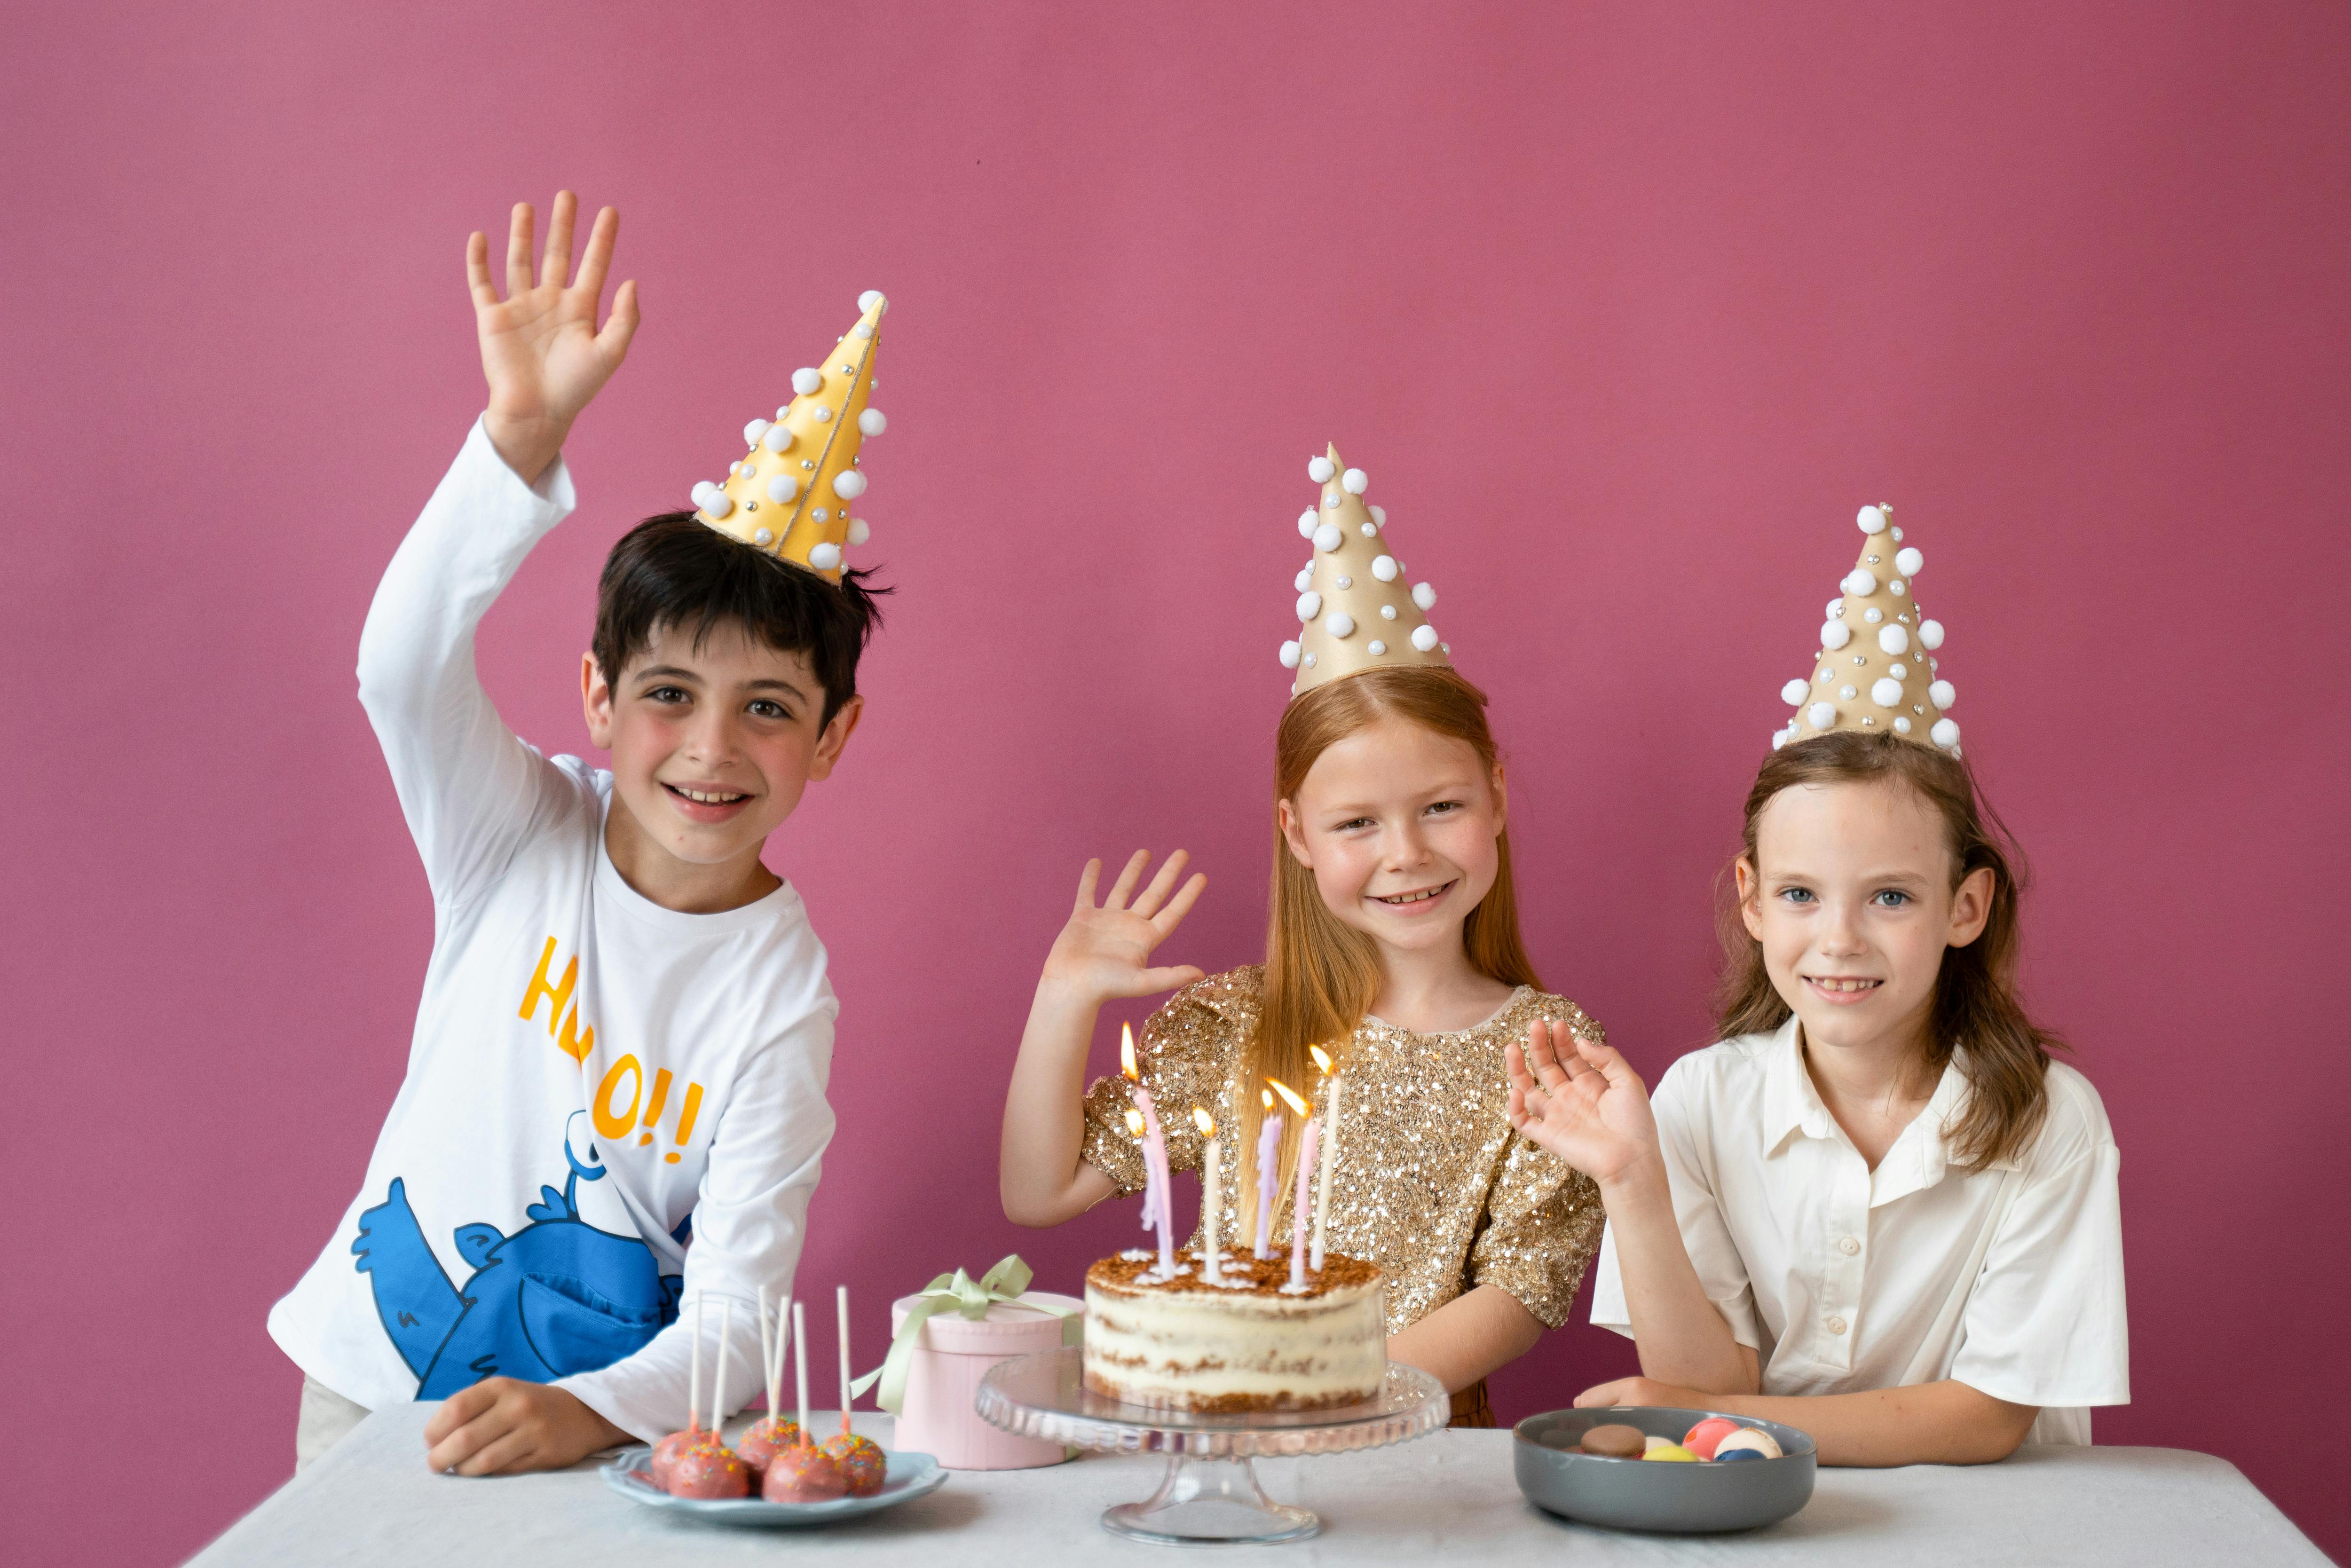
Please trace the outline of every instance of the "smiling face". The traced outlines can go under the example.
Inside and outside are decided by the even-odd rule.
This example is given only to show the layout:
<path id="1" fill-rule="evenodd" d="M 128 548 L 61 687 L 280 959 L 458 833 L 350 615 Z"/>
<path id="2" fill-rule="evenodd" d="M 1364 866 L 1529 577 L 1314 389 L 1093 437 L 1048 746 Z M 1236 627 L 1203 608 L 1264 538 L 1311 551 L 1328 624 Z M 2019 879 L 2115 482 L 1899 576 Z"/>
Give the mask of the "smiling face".
<path id="1" fill-rule="evenodd" d="M 1757 818 L 1754 859 L 1740 858 L 1736 870 L 1742 918 L 1759 943 L 1771 983 L 1801 1019 L 1807 1043 L 1833 1049 L 1923 1046 L 1945 949 L 1971 943 L 1984 930 L 1994 877 L 1985 867 L 1953 883 L 1954 862 L 1942 821 L 1925 800 L 1900 781 L 1798 784 L 1773 796 Z"/>
<path id="2" fill-rule="evenodd" d="M 1290 853 L 1311 873 L 1322 902 L 1339 919 L 1389 948 L 1420 952 L 1460 943 L 1463 922 L 1493 886 L 1499 865 L 1497 840 L 1504 826 L 1505 798 L 1499 768 L 1489 770 L 1470 744 L 1401 719 L 1387 718 L 1358 730 L 1322 750 L 1292 798 L 1279 803 L 1279 821 Z"/>
<path id="3" fill-rule="evenodd" d="M 607 819 L 606 844 L 625 879 L 656 904 L 698 912 L 733 907 L 775 885 L 758 861 L 766 839 L 796 807 L 808 782 L 827 778 L 862 715 L 862 697 L 852 697 L 825 724 L 822 692 L 805 653 L 780 652 L 732 625 L 716 627 L 696 647 L 693 628 L 656 626 L 643 653 L 627 664 L 617 685 L 608 684 L 591 654 L 583 661 L 583 703 L 592 740 L 611 754 L 615 809 Z"/>

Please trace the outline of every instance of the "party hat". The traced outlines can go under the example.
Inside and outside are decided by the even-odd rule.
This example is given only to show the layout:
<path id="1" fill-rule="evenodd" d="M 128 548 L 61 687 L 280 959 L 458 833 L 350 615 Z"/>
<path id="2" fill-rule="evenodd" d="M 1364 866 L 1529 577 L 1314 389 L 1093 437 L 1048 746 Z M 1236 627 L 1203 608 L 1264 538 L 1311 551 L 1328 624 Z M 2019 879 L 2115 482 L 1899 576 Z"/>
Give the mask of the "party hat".
<path id="1" fill-rule="evenodd" d="M 743 429 L 748 454 L 732 464 L 723 483 L 698 482 L 691 494 L 700 521 L 738 540 L 839 580 L 846 549 L 867 542 L 868 524 L 850 514 L 850 506 L 866 492 L 866 476 L 857 465 L 862 440 L 883 433 L 887 422 L 880 410 L 870 407 L 879 323 L 888 303 L 880 291 L 868 290 L 859 300 L 862 317 L 819 366 L 800 368 L 790 378 L 794 397 L 771 421 L 755 418 Z"/>
<path id="2" fill-rule="evenodd" d="M 1829 602 L 1811 676 L 1787 682 L 1781 695 L 1797 713 L 1772 737 L 1773 748 L 1833 730 L 1886 731 L 1959 754 L 1960 728 L 1946 715 L 1956 700 L 1952 685 L 1940 677 L 1935 654 L 1945 636 L 1940 622 L 1925 618 L 1915 595 L 1915 580 L 1924 563 L 1919 549 L 1903 544 L 1904 531 L 1892 524 L 1890 506 L 1862 507 L 1855 521 L 1865 538 L 1858 561 L 1841 584 L 1841 598 Z"/>
<path id="3" fill-rule="evenodd" d="M 1308 464 L 1309 477 L 1322 486 L 1322 504 L 1301 514 L 1298 531 L 1312 544 L 1314 555 L 1296 577 L 1301 636 L 1281 645 L 1280 663 L 1296 673 L 1292 695 L 1366 669 L 1384 666 L 1449 665 L 1449 649 L 1424 616 L 1436 603 L 1436 591 L 1425 580 L 1406 590 L 1405 567 L 1388 551 L 1384 510 L 1362 500 L 1369 481 L 1363 470 L 1345 467 L 1334 445 Z"/>

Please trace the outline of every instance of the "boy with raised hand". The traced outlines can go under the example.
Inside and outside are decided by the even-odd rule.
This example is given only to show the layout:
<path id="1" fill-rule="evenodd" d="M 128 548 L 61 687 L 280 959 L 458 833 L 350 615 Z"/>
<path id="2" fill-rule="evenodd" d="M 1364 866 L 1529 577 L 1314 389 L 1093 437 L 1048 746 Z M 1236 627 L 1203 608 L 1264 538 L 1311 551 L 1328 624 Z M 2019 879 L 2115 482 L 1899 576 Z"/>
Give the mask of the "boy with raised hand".
<path id="1" fill-rule="evenodd" d="M 576 203 L 559 193 L 536 279 L 531 208 L 514 209 L 503 301 L 491 282 L 485 235 L 470 236 L 467 264 L 489 396 L 487 408 L 387 570 L 360 635 L 360 685 L 434 896 L 436 933 L 403 1082 L 377 1141 L 363 1187 L 319 1258 L 269 1315 L 271 1334 L 305 1373 L 297 1460 L 306 1464 L 373 1408 L 410 1398 L 445 1400 L 425 1430 L 430 1467 L 474 1476 L 558 1468 L 632 1437 L 652 1440 L 684 1424 L 694 1328 L 678 1305 L 701 1292 L 738 1299 L 733 1364 L 756 1367 L 758 1290 L 789 1288 L 833 1117 L 825 1099 L 836 1008 L 820 946 L 795 892 L 761 864 L 761 850 L 811 782 L 829 776 L 862 715 L 854 672 L 876 612 L 853 572 L 835 583 L 678 513 L 647 519 L 614 546 L 601 575 L 592 649 L 580 668 L 587 729 L 612 768 L 539 754 L 505 727 L 474 671 L 474 628 L 533 546 L 573 507 L 572 483 L 559 455 L 570 424 L 622 362 L 639 320 L 634 283 L 622 283 L 601 329 L 596 324 L 618 216 L 599 213 L 576 278 L 569 276 Z"/>

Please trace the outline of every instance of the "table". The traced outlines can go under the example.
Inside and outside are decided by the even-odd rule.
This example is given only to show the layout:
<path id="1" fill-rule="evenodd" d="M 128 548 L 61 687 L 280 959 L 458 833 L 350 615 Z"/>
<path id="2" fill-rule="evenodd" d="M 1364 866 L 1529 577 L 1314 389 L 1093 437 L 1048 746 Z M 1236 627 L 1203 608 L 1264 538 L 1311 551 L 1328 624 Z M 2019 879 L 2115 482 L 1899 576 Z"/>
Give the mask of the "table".
<path id="1" fill-rule="evenodd" d="M 1516 1490 L 1509 1431 L 1446 1430 L 1398 1447 L 1352 1455 L 1259 1461 L 1268 1491 L 1323 1514 L 1325 1532 L 1307 1542 L 1274 1546 L 1190 1549 L 1189 1555 L 1309 1565 L 1449 1562 L 1468 1568 L 1667 1563 L 1949 1568 L 1951 1564 L 2128 1564 L 2130 1568 L 2235 1562 L 2325 1568 L 2324 1556 L 2228 1462 L 2168 1448 L 2029 1447 L 1996 1467 L 1821 1471 L 1813 1501 L 1794 1518 L 1761 1531 L 1729 1537 L 1646 1537 L 1581 1527 L 1535 1511 Z M 695 1524 L 612 1494 L 590 1462 L 567 1472 L 482 1480 L 434 1475 L 423 1469 L 422 1429 L 435 1406 L 419 1403 L 381 1410 L 197 1555 L 193 1564 L 560 1564 L 564 1568 L 664 1568 L 701 1562 L 913 1563 L 921 1552 L 950 1552 L 956 1568 L 1010 1563 L 1027 1568 L 1124 1562 L 1165 1567 L 1187 1551 L 1124 1542 L 1097 1527 L 1103 1508 L 1149 1493 L 1165 1462 L 1161 1456 L 1092 1457 L 1041 1471 L 956 1472 L 939 1492 L 873 1517 L 820 1531 L 732 1531 Z M 859 1413 L 855 1427 L 888 1445 L 891 1417 Z M 811 1413 L 818 1430 L 838 1418 Z"/>

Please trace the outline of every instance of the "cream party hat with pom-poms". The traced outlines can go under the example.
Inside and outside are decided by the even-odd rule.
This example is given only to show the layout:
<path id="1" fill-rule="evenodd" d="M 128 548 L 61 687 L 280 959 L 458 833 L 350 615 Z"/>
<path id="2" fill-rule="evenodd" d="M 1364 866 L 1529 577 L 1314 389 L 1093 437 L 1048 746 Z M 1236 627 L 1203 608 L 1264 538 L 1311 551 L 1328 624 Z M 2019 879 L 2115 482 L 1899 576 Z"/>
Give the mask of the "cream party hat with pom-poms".
<path id="1" fill-rule="evenodd" d="M 860 298 L 861 319 L 818 366 L 800 368 L 790 378 L 794 397 L 769 420 L 754 418 L 743 430 L 749 453 L 731 464 L 724 482 L 701 481 L 692 490 L 697 518 L 721 533 L 839 581 L 847 549 L 867 542 L 867 522 L 851 515 L 851 506 L 866 492 L 866 476 L 857 464 L 862 439 L 882 434 L 888 423 L 880 410 L 870 407 L 879 324 L 888 304 L 881 292 L 870 290 Z"/>
<path id="2" fill-rule="evenodd" d="M 1449 649 L 1425 618 L 1437 601 L 1434 589 L 1425 580 L 1407 589 L 1405 569 L 1389 550 L 1384 508 L 1364 502 L 1369 478 L 1361 469 L 1346 468 L 1333 444 L 1308 464 L 1309 477 L 1323 486 L 1320 505 L 1301 514 L 1297 528 L 1312 546 L 1312 557 L 1295 577 L 1300 636 L 1280 645 L 1280 664 L 1295 672 L 1292 695 L 1374 666 L 1449 665 Z"/>
<path id="3" fill-rule="evenodd" d="M 1796 712 L 1772 737 L 1772 748 L 1837 729 L 1890 733 L 1959 754 L 1960 728 L 1946 716 L 1956 699 L 1951 683 L 1941 678 L 1935 653 L 1944 642 L 1941 623 L 1925 617 L 1916 597 L 1915 580 L 1924 563 L 1921 550 L 1904 542 L 1903 529 L 1892 524 L 1890 506 L 1862 507 L 1855 520 L 1865 538 L 1858 561 L 1840 584 L 1841 597 L 1829 602 L 1810 675 L 1787 682 L 1780 695 Z"/>

